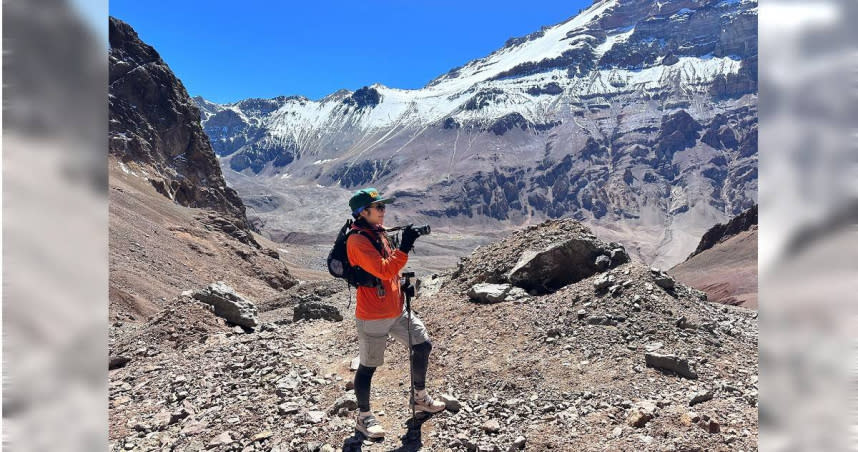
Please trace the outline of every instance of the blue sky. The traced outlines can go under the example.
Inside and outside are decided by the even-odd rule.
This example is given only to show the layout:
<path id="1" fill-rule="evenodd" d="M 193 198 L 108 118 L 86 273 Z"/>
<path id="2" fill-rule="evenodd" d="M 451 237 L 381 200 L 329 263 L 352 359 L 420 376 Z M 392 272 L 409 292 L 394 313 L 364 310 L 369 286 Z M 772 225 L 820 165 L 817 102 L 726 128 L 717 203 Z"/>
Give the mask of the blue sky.
<path id="1" fill-rule="evenodd" d="M 144 41 L 153 46 L 182 81 L 192 96 L 201 95 L 220 104 L 250 97 L 272 97 L 280 95 L 302 95 L 315 100 L 342 88 L 353 90 L 375 83 L 406 89 L 420 88 L 432 79 L 473 59 L 484 56 L 501 47 L 508 38 L 526 35 L 545 25 L 552 25 L 566 20 L 591 4 L 591 0 L 552 1 L 540 0 L 519 1 L 371 0 L 297 2 L 248 0 L 244 2 L 216 0 L 193 2 L 170 1 L 110 0 L 110 14 L 132 25 Z"/>

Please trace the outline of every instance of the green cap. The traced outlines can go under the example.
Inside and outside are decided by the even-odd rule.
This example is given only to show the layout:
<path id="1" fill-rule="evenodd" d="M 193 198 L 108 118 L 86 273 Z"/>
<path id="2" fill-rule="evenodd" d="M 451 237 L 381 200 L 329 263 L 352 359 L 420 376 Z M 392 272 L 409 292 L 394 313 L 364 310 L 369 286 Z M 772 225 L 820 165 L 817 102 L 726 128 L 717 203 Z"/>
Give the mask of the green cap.
<path id="1" fill-rule="evenodd" d="M 359 190 L 353 194 L 349 202 L 349 206 L 354 214 L 357 214 L 366 207 L 373 203 L 381 203 L 388 204 L 394 201 L 395 198 L 383 198 L 379 193 L 377 189 L 369 187 Z"/>

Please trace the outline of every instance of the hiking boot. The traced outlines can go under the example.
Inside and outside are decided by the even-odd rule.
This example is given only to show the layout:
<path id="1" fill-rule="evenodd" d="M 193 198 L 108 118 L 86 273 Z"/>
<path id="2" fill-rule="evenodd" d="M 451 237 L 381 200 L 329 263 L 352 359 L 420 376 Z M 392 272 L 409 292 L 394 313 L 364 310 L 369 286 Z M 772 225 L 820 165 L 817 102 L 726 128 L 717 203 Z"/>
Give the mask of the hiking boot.
<path id="1" fill-rule="evenodd" d="M 365 435 L 369 438 L 383 438 L 386 432 L 380 424 L 372 414 L 365 416 L 358 414 L 356 422 L 356 430 L 357 430 Z"/>
<path id="2" fill-rule="evenodd" d="M 441 401 L 436 401 L 431 398 L 428 393 L 424 393 L 422 398 L 415 394 L 412 400 L 412 405 L 416 412 L 417 411 L 431 413 L 437 413 L 444 410 L 446 407 L 445 403 Z"/>

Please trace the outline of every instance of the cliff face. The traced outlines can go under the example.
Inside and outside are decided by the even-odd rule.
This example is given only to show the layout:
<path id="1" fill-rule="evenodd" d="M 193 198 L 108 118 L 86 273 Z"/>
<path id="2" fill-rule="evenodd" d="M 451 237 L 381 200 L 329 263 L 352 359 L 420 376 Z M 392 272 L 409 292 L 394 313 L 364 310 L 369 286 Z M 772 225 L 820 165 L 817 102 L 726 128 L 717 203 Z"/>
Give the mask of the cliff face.
<path id="1" fill-rule="evenodd" d="M 153 48 L 141 41 L 130 25 L 110 17 L 109 28 L 109 194 L 109 238 L 110 246 L 109 319 L 118 323 L 144 321 L 163 314 L 165 302 L 186 290 L 202 287 L 221 280 L 242 293 L 257 299 L 268 299 L 298 283 L 274 245 L 252 234 L 245 213 L 245 207 L 235 191 L 227 186 L 209 141 L 200 124 L 200 111 L 179 81 Z"/>
<path id="2" fill-rule="evenodd" d="M 131 171 L 129 164 L 135 168 L 163 195 L 180 205 L 188 207 L 211 208 L 219 212 L 240 231 L 249 229 L 244 205 L 235 191 L 227 186 L 208 138 L 201 127 L 199 108 L 154 48 L 141 41 L 131 26 L 111 16 L 109 20 L 109 109 L 110 115 L 109 138 L 109 153 L 118 159 L 124 170 Z"/>

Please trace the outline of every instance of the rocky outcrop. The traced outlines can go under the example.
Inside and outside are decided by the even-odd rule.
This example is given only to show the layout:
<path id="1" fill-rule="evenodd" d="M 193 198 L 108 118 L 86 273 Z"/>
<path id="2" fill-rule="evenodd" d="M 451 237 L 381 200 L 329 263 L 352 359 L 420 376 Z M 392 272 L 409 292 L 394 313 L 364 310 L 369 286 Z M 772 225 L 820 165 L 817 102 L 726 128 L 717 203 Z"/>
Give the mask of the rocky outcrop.
<path id="1" fill-rule="evenodd" d="M 476 287 L 481 287 L 486 294 L 480 297 L 492 302 L 506 298 L 508 289 L 496 284 L 505 284 L 515 286 L 536 294 L 550 293 L 602 271 L 628 262 L 629 258 L 621 244 L 602 242 L 576 220 L 552 220 L 514 232 L 503 240 L 477 249 L 467 258 L 463 259 L 453 276 L 453 283 L 470 289 L 474 294 L 471 298 L 477 298 Z M 473 286 L 478 283 L 488 283 L 492 286 Z"/>
<path id="2" fill-rule="evenodd" d="M 258 310 L 253 303 L 235 292 L 233 288 L 221 281 L 218 281 L 203 289 L 193 291 L 189 291 L 183 294 L 191 297 L 201 302 L 212 306 L 214 313 L 235 325 L 243 326 L 249 328 L 255 328 L 259 323 L 257 317 Z"/>
<path id="3" fill-rule="evenodd" d="M 548 293 L 560 288 L 572 282 L 576 282 L 604 269 L 627 262 L 628 258 L 621 247 L 609 250 L 617 257 L 612 261 L 607 255 L 608 248 L 602 243 L 588 238 L 571 238 L 538 251 L 528 250 L 523 253 L 516 264 L 509 272 L 507 277 L 512 284 L 539 293 Z"/>
<path id="4" fill-rule="evenodd" d="M 125 165 L 133 164 L 145 168 L 141 171 L 159 193 L 183 206 L 213 209 L 229 217 L 240 229 L 248 229 L 244 206 L 235 190 L 227 186 L 209 140 L 200 123 L 200 111 L 185 89 L 155 49 L 141 41 L 130 25 L 112 17 L 109 21 L 109 138 L 109 153 Z"/>
<path id="5" fill-rule="evenodd" d="M 358 109 L 372 108 L 379 104 L 381 100 L 381 95 L 376 89 L 366 86 L 357 90 L 349 97 L 343 100 L 344 104 L 356 107 Z"/>
<path id="6" fill-rule="evenodd" d="M 351 163 L 341 166 L 330 175 L 333 180 L 338 182 L 342 187 L 351 188 L 366 185 L 374 181 L 389 175 L 394 169 L 390 161 L 372 160 L 365 160 L 355 163 Z"/>

